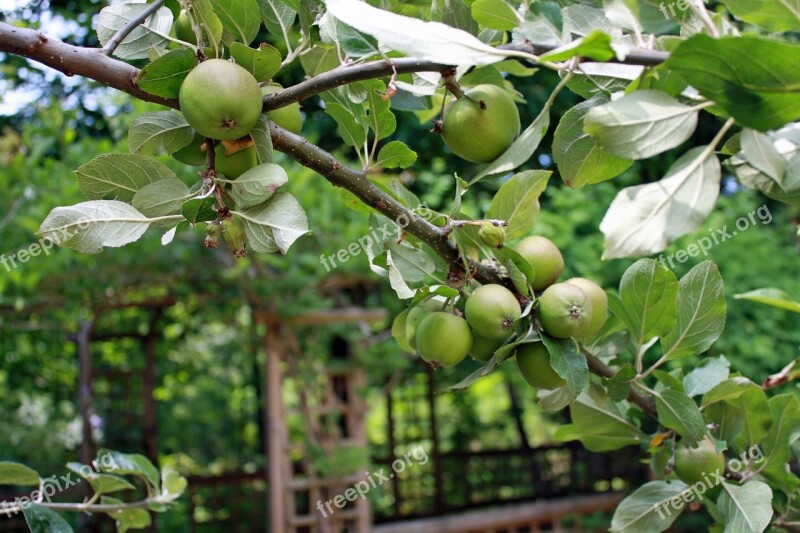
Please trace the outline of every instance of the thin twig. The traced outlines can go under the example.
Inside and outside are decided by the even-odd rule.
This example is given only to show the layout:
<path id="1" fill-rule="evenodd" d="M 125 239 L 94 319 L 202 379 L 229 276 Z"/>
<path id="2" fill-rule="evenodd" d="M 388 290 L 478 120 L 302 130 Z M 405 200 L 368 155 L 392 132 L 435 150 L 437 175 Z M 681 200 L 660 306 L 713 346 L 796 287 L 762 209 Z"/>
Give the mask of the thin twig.
<path id="1" fill-rule="evenodd" d="M 131 20 L 122 27 L 116 33 L 106 44 L 102 49 L 104 54 L 110 56 L 128 35 L 136 28 L 163 6 L 165 0 L 156 0 L 142 12 L 140 15 Z"/>

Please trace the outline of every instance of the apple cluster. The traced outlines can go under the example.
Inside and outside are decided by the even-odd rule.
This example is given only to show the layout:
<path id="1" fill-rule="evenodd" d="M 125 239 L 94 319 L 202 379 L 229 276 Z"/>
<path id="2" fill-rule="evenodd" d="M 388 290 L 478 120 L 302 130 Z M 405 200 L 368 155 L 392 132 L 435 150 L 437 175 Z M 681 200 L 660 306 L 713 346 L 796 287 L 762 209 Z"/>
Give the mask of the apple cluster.
<path id="1" fill-rule="evenodd" d="M 207 59 L 190 71 L 181 85 L 179 93 L 179 104 L 186 121 L 196 132 L 192 142 L 171 155 L 177 160 L 190 166 L 205 166 L 208 162 L 206 138 L 218 141 L 214 145 L 214 169 L 218 177 L 235 180 L 259 163 L 255 146 L 249 134 L 261 116 L 263 97 L 282 89 L 281 85 L 273 84 L 260 85 L 248 70 L 226 59 Z M 220 235 L 237 258 L 245 254 L 246 238 L 242 222 L 234 216 L 208 225 L 205 245 L 216 249 Z M 299 105 L 294 103 L 269 113 L 270 120 L 292 133 L 300 134 L 302 125 L 302 116 Z M 182 9 L 173 26 L 177 39 L 196 45 L 197 41 L 190 16 Z"/>
<path id="2" fill-rule="evenodd" d="M 530 320 L 538 331 L 556 339 L 574 338 L 578 340 L 585 340 L 596 334 L 606 322 L 608 307 L 607 295 L 599 285 L 585 278 L 574 278 L 561 283 L 556 283 L 564 270 L 564 259 L 558 247 L 549 239 L 539 236 L 531 236 L 521 241 L 514 250 L 529 263 L 534 274 L 528 281 L 537 297 L 535 304 L 536 313 L 524 317 L 520 299 L 507 287 L 497 284 L 481 285 L 463 300 L 463 314 L 455 306 L 448 312 L 446 302 L 429 299 L 411 308 L 405 318 L 405 337 L 410 346 L 418 351 L 423 359 L 435 366 L 450 367 L 459 363 L 469 355 L 480 362 L 488 362 L 496 351 L 512 339 L 513 334 L 527 329 L 521 322 Z M 551 390 L 567 384 L 551 367 L 549 353 L 543 342 L 520 344 L 514 352 L 520 373 L 535 388 Z M 484 242 L 490 241 L 493 246 L 502 246 L 504 238 L 501 227 L 487 224 L 480 230 L 489 229 L 480 236 Z"/>

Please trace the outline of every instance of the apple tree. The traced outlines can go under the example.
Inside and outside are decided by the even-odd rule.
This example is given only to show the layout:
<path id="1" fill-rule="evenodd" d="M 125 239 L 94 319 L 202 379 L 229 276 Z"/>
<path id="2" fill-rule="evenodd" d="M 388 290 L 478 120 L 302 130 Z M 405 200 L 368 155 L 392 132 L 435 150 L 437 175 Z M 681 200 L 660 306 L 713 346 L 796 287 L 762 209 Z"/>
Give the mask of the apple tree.
<path id="1" fill-rule="evenodd" d="M 724 332 L 726 309 L 722 276 L 714 263 L 704 261 L 680 279 L 661 262 L 647 258 L 700 227 L 717 205 L 724 168 L 744 186 L 792 206 L 800 204 L 800 46 L 793 41 L 800 29 L 800 3 L 791 1 L 743 0 L 655 2 L 640 0 L 435 0 L 431 3 L 345 0 L 157 0 L 150 3 L 116 3 L 100 10 L 95 29 L 101 48 L 77 47 L 24 27 L 0 23 L 0 50 L 162 105 L 162 110 L 141 114 L 129 128 L 129 153 L 108 153 L 86 162 L 74 172 L 86 202 L 54 209 L 41 223 L 41 236 L 83 254 L 133 244 L 151 228 L 167 246 L 178 232 L 193 232 L 212 249 L 224 242 L 234 255 L 289 253 L 311 229 L 301 203 L 281 188 L 291 178 L 290 164 L 304 165 L 341 190 L 343 201 L 356 202 L 375 227 L 388 223 L 403 227 L 403 239 L 375 235 L 366 248 L 369 264 L 409 307 L 394 320 L 392 334 L 401 347 L 436 366 L 455 366 L 470 355 L 484 366 L 451 388 L 464 388 L 512 358 L 546 410 L 570 409 L 571 421 L 556 432 L 561 441 L 577 440 L 594 452 L 639 445 L 650 457 L 656 479 L 638 488 L 621 503 L 613 516 L 613 531 L 663 531 L 694 500 L 706 507 L 721 532 L 796 528 L 800 518 L 797 466 L 800 407 L 796 394 L 771 392 L 798 377 L 794 362 L 761 385 L 730 369 L 725 359 L 708 357 L 694 369 L 684 361 L 705 353 Z M 718 128 L 711 141 L 685 151 L 658 181 L 620 189 L 598 228 L 605 240 L 604 259 L 637 258 L 611 292 L 582 277 L 558 283 L 565 265 L 560 250 L 549 240 L 533 235 L 541 195 L 554 173 L 539 168 L 532 157 L 550 131 L 558 178 L 574 190 L 614 179 L 634 164 L 682 146 L 693 136 L 701 118 Z M 126 504 L 105 495 L 128 487 L 122 478 L 92 473 L 95 497 L 82 504 L 49 504 L 40 500 L 24 511 L 32 529 L 63 522 L 56 510 L 108 513 L 118 519 L 121 529 L 141 527 L 141 508 L 163 512 L 186 483 L 172 472 L 159 473 L 141 457 L 117 455 L 125 473 L 142 478 L 150 489 L 147 500 Z M 420 216 L 421 200 L 395 177 L 417 161 L 416 147 L 393 138 L 399 120 L 415 120 L 425 116 L 437 145 L 470 163 L 454 180 L 455 196 L 447 209 Z M 342 161 L 303 137 L 300 103 L 316 95 L 336 128 Z M 555 71 L 559 81 L 533 121 L 521 123 L 518 105 L 526 100 L 514 82 L 543 70 Z M 462 214 L 462 199 L 490 179 L 503 182 L 481 219 Z M 39 476 L 22 465 L 0 463 L 0 484 L 22 481 L 39 484 Z M 198 182 L 188 186 L 158 159 L 166 155 L 198 168 Z M 799 312 L 789 296 L 762 289 L 742 297 Z M 565 90 L 584 99 L 552 125 L 551 108 Z M 301 69 L 305 80 L 285 88 L 274 83 L 275 76 L 289 68 Z"/>

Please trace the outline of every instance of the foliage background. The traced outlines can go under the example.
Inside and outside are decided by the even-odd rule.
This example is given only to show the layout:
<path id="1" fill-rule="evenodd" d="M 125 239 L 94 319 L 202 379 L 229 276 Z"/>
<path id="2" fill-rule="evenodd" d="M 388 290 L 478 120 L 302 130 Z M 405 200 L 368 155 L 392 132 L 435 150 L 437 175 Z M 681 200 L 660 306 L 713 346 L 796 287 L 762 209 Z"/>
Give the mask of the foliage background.
<path id="1" fill-rule="evenodd" d="M 253 256 L 234 264 L 226 250 L 205 250 L 200 231 L 186 233 L 172 246 L 162 247 L 155 231 L 137 244 L 90 257 L 63 248 L 35 258 L 9 272 L 0 267 L 0 412 L 6 413 L 0 432 L 0 459 L 25 462 L 42 472 L 61 473 L 66 461 L 75 459 L 81 431 L 76 406 L 77 360 L 74 345 L 68 339 L 95 304 L 117 296 L 132 299 L 175 295 L 181 302 L 170 310 L 158 356 L 159 437 L 163 462 L 177 465 L 184 474 L 207 474 L 260 468 L 258 417 L 259 366 L 252 356 L 259 336 L 241 291 L 250 289 L 284 313 L 335 306 L 335 297 L 321 295 L 320 286 L 329 275 L 319 261 L 320 254 L 333 254 L 369 231 L 366 214 L 348 209 L 339 192 L 307 169 L 289 165 L 289 188 L 306 210 L 313 233 L 303 238 L 288 256 Z M 0 252 L 9 255 L 38 241 L 35 231 L 51 208 L 81 201 L 71 171 L 99 154 L 126 150 L 127 127 L 136 116 L 157 107 L 47 72 L 20 59 L 0 55 L 0 84 L 4 98 L 0 131 Z M 670 246 L 665 256 L 685 248 L 712 229 L 727 226 L 765 204 L 774 217 L 770 225 L 757 225 L 709 251 L 709 257 L 721 267 L 729 307 L 727 329 L 713 352 L 727 356 L 733 367 L 758 382 L 796 357 L 800 340 L 800 316 L 734 299 L 732 295 L 771 285 L 799 298 L 797 211 L 740 187 L 728 176 L 717 209 L 701 229 Z M 535 230 L 557 242 L 568 264 L 564 277 L 586 276 L 613 290 L 630 260 L 600 261 L 602 238 L 596 227 L 619 188 L 661 178 L 682 148 L 638 164 L 613 181 L 575 191 L 563 186 L 555 173 L 542 200 L 542 212 Z M 525 407 L 524 420 L 533 444 L 548 443 L 553 427 L 535 405 L 534 396 L 514 372 L 505 371 L 478 382 L 465 392 L 439 398 L 445 448 L 478 449 L 520 445 L 508 414 L 502 380 L 512 379 Z M 465 172 L 468 164 L 448 154 L 428 124 L 410 113 L 401 115 L 396 137 L 412 145 L 420 160 L 402 178 L 433 209 L 447 207 L 455 191 L 453 172 Z M 389 343 L 362 349 L 357 356 L 370 375 L 368 431 L 374 454 L 386 447 L 384 406 L 379 391 L 392 371 L 422 372 L 420 364 Z M 90 23 L 103 4 L 92 1 L 47 2 L 24 12 L 21 19 L 77 44 L 95 45 Z M 386 307 L 392 316 L 403 309 L 389 288 L 370 272 L 365 256 L 358 256 L 343 264 L 334 274 L 365 277 L 371 283 L 362 300 L 368 307 Z M 320 111 L 318 97 L 304 102 L 304 135 L 324 148 L 340 152 L 333 122 Z M 542 72 L 515 84 L 525 99 L 522 123 L 532 121 L 555 83 L 554 75 Z M 307 335 L 304 346 L 313 357 L 312 370 L 326 363 L 326 347 L 335 333 L 358 341 L 366 336 L 352 327 Z M 501 180 L 482 181 L 466 198 L 465 212 L 478 217 L 485 211 Z M 115 345 L 102 346 L 100 361 L 123 368 L 136 364 L 136 356 Z M 711 139 L 719 124 L 707 115 L 688 145 L 699 145 Z M 579 99 L 565 91 L 553 111 L 552 124 Z M 117 439 L 121 430 L 112 420 L 97 425 L 99 439 Z M 120 316 L 108 328 L 142 329 L 141 317 Z M 528 165 L 555 170 L 551 156 L 542 148 Z M 189 183 L 194 171 L 166 157 L 162 160 Z M 280 79 L 286 86 L 303 78 L 302 70 L 293 70 Z M 679 277 L 704 258 L 697 258 L 676 268 Z M 444 371 L 446 381 L 468 370 Z M 368 334 L 379 334 L 387 323 Z"/>

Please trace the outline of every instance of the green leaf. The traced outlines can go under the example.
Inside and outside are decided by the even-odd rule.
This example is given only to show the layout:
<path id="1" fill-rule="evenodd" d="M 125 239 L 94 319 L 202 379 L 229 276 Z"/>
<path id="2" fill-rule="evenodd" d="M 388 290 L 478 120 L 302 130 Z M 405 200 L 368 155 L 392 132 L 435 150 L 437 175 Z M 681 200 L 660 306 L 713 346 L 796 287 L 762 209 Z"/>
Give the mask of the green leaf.
<path id="1" fill-rule="evenodd" d="M 171 51 L 145 66 L 139 73 L 136 79 L 136 84 L 143 90 L 151 94 L 165 98 L 178 98 L 180 87 L 189 72 L 199 64 L 195 53 L 188 49 L 182 48 Z"/>
<path id="2" fill-rule="evenodd" d="M 103 474 L 95 472 L 90 468 L 91 474 L 84 476 L 81 470 L 86 470 L 88 466 L 75 462 L 67 463 L 67 468 L 87 480 L 92 487 L 93 491 L 98 494 L 107 494 L 127 490 L 134 490 L 136 487 L 125 479 L 121 477 L 109 474 Z"/>
<path id="3" fill-rule="evenodd" d="M 133 122 L 129 128 L 128 139 L 130 153 L 152 156 L 156 156 L 173 153 L 190 144 L 194 137 L 195 133 L 180 113 L 173 111 L 159 111 L 140 114 Z"/>
<path id="4" fill-rule="evenodd" d="M 521 19 L 512 6 L 504 0 L 476 0 L 471 7 L 471 14 L 475 21 L 482 26 L 488 28 L 503 31 L 509 31 L 514 29 L 522 22 Z"/>
<path id="5" fill-rule="evenodd" d="M 513 52 L 500 50 L 485 44 L 477 38 L 465 31 L 436 22 L 425 22 L 417 18 L 400 15 L 386 10 L 376 8 L 358 0 L 325 0 L 328 11 L 341 21 L 359 31 L 375 37 L 382 45 L 415 58 L 437 62 L 447 65 L 487 65 L 514 56 Z"/>
<path id="6" fill-rule="evenodd" d="M 587 361 L 585 357 L 580 351 L 576 342 L 572 339 L 558 340 L 543 334 L 542 340 L 550 355 L 550 363 L 555 372 L 566 381 L 573 397 L 577 397 L 587 386 L 589 382 L 589 373 Z"/>
<path id="7" fill-rule="evenodd" d="M 66 521 L 57 513 L 47 508 L 37 504 L 31 504 L 22 510 L 31 533 L 72 533 L 72 529 Z"/>
<path id="8" fill-rule="evenodd" d="M 699 395 L 704 395 L 720 383 L 728 378 L 730 364 L 724 356 L 716 358 L 711 358 L 705 359 L 702 364 L 687 374 L 683 380 L 683 384 L 688 395 L 692 397 Z"/>
<path id="9" fill-rule="evenodd" d="M 131 31 L 116 48 L 113 55 L 125 60 L 142 59 L 148 59 L 151 49 L 164 50 L 167 40 L 159 34 L 169 34 L 173 21 L 173 16 L 168 8 L 161 7 Z M 107 42 L 111 40 L 118 31 L 140 16 L 149 6 L 144 3 L 122 3 L 104 7 L 100 12 L 97 29 L 97 35 L 101 46 L 105 46 Z"/>
<path id="10" fill-rule="evenodd" d="M 578 189 L 588 184 L 594 184 L 614 178 L 629 168 L 633 164 L 632 160 L 619 158 L 610 154 L 599 144 L 595 138 L 584 131 L 584 119 L 587 113 L 593 108 L 608 101 L 605 95 L 598 95 L 589 100 L 578 104 L 563 115 L 554 133 L 553 146 L 553 155 L 563 182 L 574 189 Z"/>
<path id="11" fill-rule="evenodd" d="M 164 179 L 148 185 L 139 190 L 132 199 L 131 205 L 146 217 L 151 218 L 180 214 L 183 202 L 189 197 L 189 188 L 183 181 L 177 178 Z M 166 221 L 166 225 L 175 225 L 177 221 Z"/>
<path id="12" fill-rule="evenodd" d="M 229 33 L 233 39 L 247 45 L 255 39 L 258 33 L 261 23 L 258 13 L 258 5 L 256 0 L 214 0 L 213 4 L 214 10 L 219 18 L 222 25 L 223 29 Z"/>
<path id="13" fill-rule="evenodd" d="M 617 403 L 609 399 L 599 386 L 589 385 L 570 406 L 570 410 L 572 423 L 559 427 L 556 431 L 554 437 L 560 441 L 579 440 L 590 451 L 601 452 L 615 450 L 632 445 L 636 445 L 646 441 L 647 437 L 630 420 L 625 413 L 627 409 L 625 402 Z"/>
<path id="14" fill-rule="evenodd" d="M 660 386 L 669 389 L 674 389 L 683 393 L 687 393 L 680 378 L 680 375 L 675 375 L 681 373 L 681 369 L 679 369 L 671 373 L 661 370 L 655 370 L 651 373 L 657 380 Z M 656 390 L 661 390 L 660 388 L 656 388 Z"/>
<path id="15" fill-rule="evenodd" d="M 786 159 L 784 159 L 773 143 L 771 138 L 767 135 L 745 127 L 741 134 L 741 144 L 742 152 L 749 165 L 761 172 L 762 172 L 782 186 L 784 185 L 784 179 L 789 163 Z"/>
<path id="16" fill-rule="evenodd" d="M 733 296 L 736 299 L 740 299 L 752 301 L 795 312 L 800 314 L 800 302 L 795 301 L 792 297 L 779 289 L 769 288 L 764 288 Z"/>
<path id="17" fill-rule="evenodd" d="M 412 166 L 417 159 L 417 154 L 404 143 L 400 141 L 391 141 L 380 149 L 376 160 L 373 166 L 382 167 L 386 169 L 402 168 L 404 169 Z"/>
<path id="18" fill-rule="evenodd" d="M 536 221 L 540 208 L 538 199 L 545 189 L 552 172 L 540 170 L 530 170 L 516 174 L 503 184 L 493 198 L 490 206 L 486 213 L 486 218 L 506 221 L 508 225 L 505 229 L 507 240 L 513 240 L 522 237 L 528 233 Z"/>
<path id="19" fill-rule="evenodd" d="M 613 312 L 625 325 L 637 346 L 642 346 L 655 337 L 661 337 L 670 331 L 676 322 L 677 310 L 677 298 L 679 286 L 674 274 L 652 259 L 642 259 L 627 269 L 620 282 L 620 303 L 613 299 L 609 301 Z"/>
<path id="20" fill-rule="evenodd" d="M 386 249 L 390 251 L 393 264 L 406 282 L 422 282 L 435 271 L 435 263 L 429 255 L 422 249 L 415 247 L 404 241 L 398 245 L 396 242 L 389 243 Z"/>
<path id="21" fill-rule="evenodd" d="M 142 529 L 148 527 L 151 523 L 150 513 L 146 509 L 132 508 L 128 508 L 109 512 L 107 514 L 116 521 L 117 533 L 124 533 L 132 529 Z M 120 505 L 126 503 L 119 499 L 105 496 L 101 498 L 101 503 L 105 505 Z"/>
<path id="22" fill-rule="evenodd" d="M 772 489 L 766 484 L 760 481 L 752 480 L 740 486 L 726 482 L 722 483 L 723 490 L 717 501 L 717 508 L 725 519 L 725 533 L 761 533 L 768 527 L 773 517 L 772 500 Z"/>
<path id="23" fill-rule="evenodd" d="M 339 66 L 340 62 L 338 54 L 337 47 L 333 46 L 317 44 L 305 53 L 300 56 L 300 62 L 305 72 L 310 76 L 315 76 L 321 73 L 329 71 Z"/>
<path id="24" fill-rule="evenodd" d="M 471 11 L 464 1 L 460 0 L 434 0 L 431 4 L 431 11 L 430 20 L 443 23 L 449 26 L 463 30 L 474 35 L 478 34 L 478 25 L 473 18 Z"/>
<path id="25" fill-rule="evenodd" d="M 98 200 L 110 195 L 123 202 L 131 202 L 136 192 L 147 185 L 165 179 L 177 179 L 176 175 L 162 163 L 151 158 L 134 154 L 123 154 L 114 153 L 100 155 L 78 168 L 75 172 L 80 190 L 89 199 Z"/>
<path id="26" fill-rule="evenodd" d="M 613 377 L 607 379 L 603 379 L 603 384 L 611 400 L 618 402 L 627 399 L 630 393 L 631 382 L 637 374 L 632 364 L 626 363 L 615 373 Z"/>
<path id="27" fill-rule="evenodd" d="M 181 214 L 189 223 L 194 224 L 216 220 L 218 216 L 217 212 L 212 209 L 216 206 L 216 199 L 213 196 L 205 198 L 198 198 L 189 200 L 183 203 L 181 209 Z"/>
<path id="28" fill-rule="evenodd" d="M 255 127 L 250 131 L 250 135 L 254 143 L 260 164 L 272 163 L 274 161 L 272 140 L 270 131 L 268 118 L 264 115 L 261 115 Z"/>
<path id="29" fill-rule="evenodd" d="M 665 177 L 658 182 L 626 188 L 619 192 L 609 208 L 601 223 L 600 228 L 605 237 L 604 259 L 618 258 L 662 252 L 671 242 L 699 228 L 716 205 L 720 190 L 721 166 L 711 146 L 701 146 L 692 149 L 674 163 Z"/>
<path id="30" fill-rule="evenodd" d="M 683 492 L 689 489 L 688 485 L 680 481 L 650 481 L 637 489 L 620 503 L 613 516 L 610 531 L 624 533 L 638 533 L 642 532 L 655 533 L 666 530 L 683 511 L 684 503 L 680 498 Z M 675 506 L 671 504 L 673 500 L 677 502 Z"/>
<path id="31" fill-rule="evenodd" d="M 678 146 L 687 140 L 695 132 L 699 113 L 698 107 L 691 107 L 682 104 L 666 93 L 652 90 L 639 90 L 613 101 L 593 108 L 584 116 L 584 129 L 609 153 L 618 157 L 630 159 L 645 159 L 661 153 Z"/>
<path id="32" fill-rule="evenodd" d="M 796 0 L 721 0 L 733 15 L 743 21 L 759 26 L 767 31 L 776 32 L 800 31 L 800 2 Z"/>
<path id="33" fill-rule="evenodd" d="M 354 115 L 344 107 L 336 102 L 326 103 L 325 112 L 335 120 L 338 126 L 338 133 L 344 142 L 348 145 L 358 149 L 363 147 L 367 134 L 367 127 L 358 121 Z"/>
<path id="34" fill-rule="evenodd" d="M 172 501 L 176 499 L 182 495 L 188 485 L 187 479 L 171 468 L 164 468 L 161 473 L 163 490 L 162 495 L 162 499 Z"/>
<path id="35" fill-rule="evenodd" d="M 696 403 L 686 393 L 673 389 L 667 389 L 655 394 L 656 405 L 659 421 L 664 426 L 677 432 L 689 446 L 694 446 L 705 434 L 705 425 L 700 411 Z"/>
<path id="36" fill-rule="evenodd" d="M 284 255 L 296 240 L 309 232 L 307 216 L 302 207 L 290 193 L 278 192 L 271 197 L 268 201 L 242 211 L 233 211 L 242 218 L 249 245 L 253 251 L 260 253 L 264 252 L 269 253 L 281 251 Z"/>
<path id="37" fill-rule="evenodd" d="M 319 21 L 320 35 L 321 40 L 326 43 L 336 44 L 347 56 L 356 59 L 364 58 L 379 55 L 380 52 L 377 41 L 372 37 L 362 33 L 343 23 L 329 14 L 325 14 Z"/>
<path id="38" fill-rule="evenodd" d="M 717 104 L 744 126 L 761 131 L 774 130 L 800 118 L 800 45 L 777 41 L 755 36 L 711 38 L 705 35 L 695 35 L 681 44 L 674 50 L 665 66 L 677 72 L 704 96 Z M 758 58 L 758 61 L 743 61 L 742 58 Z"/>
<path id="39" fill-rule="evenodd" d="M 709 414 L 711 420 L 720 424 L 725 421 L 734 425 L 729 428 L 721 428 L 720 436 L 725 431 L 726 439 L 739 449 L 748 449 L 759 442 L 772 425 L 772 417 L 765 393 L 763 389 L 745 377 L 735 377 L 725 380 L 704 395 L 702 404 Z"/>
<path id="40" fill-rule="evenodd" d="M 269 163 L 258 165 L 248 170 L 237 178 L 231 185 L 231 195 L 236 203 L 237 209 L 246 209 L 267 201 L 281 187 L 288 182 L 288 176 L 285 170 L 277 164 Z"/>
<path id="41" fill-rule="evenodd" d="M 367 97 L 367 109 L 368 111 L 367 122 L 370 128 L 373 132 L 378 140 L 383 139 L 391 135 L 395 132 L 397 124 L 396 118 L 390 109 L 391 105 L 391 99 L 384 98 L 386 87 L 382 81 L 378 80 L 373 80 L 368 84 Z"/>
<path id="42" fill-rule="evenodd" d="M 99 253 L 106 247 L 120 247 L 138 240 L 150 226 L 149 219 L 128 204 L 113 200 L 98 200 L 80 203 L 75 205 L 55 208 L 50 212 L 39 228 L 39 234 L 57 244 L 84 253 Z"/>
<path id="43" fill-rule="evenodd" d="M 545 105 L 535 120 L 520 135 L 503 154 L 487 165 L 470 181 L 470 186 L 486 177 L 507 173 L 512 171 L 530 159 L 540 144 L 550 124 L 550 105 Z"/>
<path id="44" fill-rule="evenodd" d="M 279 0 L 258 0 L 258 6 L 263 20 L 269 32 L 281 38 L 287 43 L 289 43 L 290 30 L 296 18 L 297 13 L 287 5 Z"/>
<path id="45" fill-rule="evenodd" d="M 612 47 L 611 36 L 599 30 L 595 30 L 586 36 L 542 55 L 540 59 L 544 61 L 557 62 L 564 61 L 576 57 L 582 57 L 601 62 L 609 61 L 617 55 Z"/>
<path id="46" fill-rule="evenodd" d="M 394 338 L 400 348 L 404 351 L 410 353 L 416 353 L 415 349 L 411 347 L 407 339 L 406 332 L 406 320 L 411 308 L 411 306 L 399 314 L 393 321 L 391 330 L 393 338 Z"/>
<path id="47" fill-rule="evenodd" d="M 282 60 L 280 52 L 272 46 L 266 43 L 262 43 L 257 50 L 234 41 L 229 48 L 231 55 L 235 60 L 237 64 L 243 67 L 255 77 L 257 81 L 262 82 L 270 80 L 280 69 Z"/>
<path id="48" fill-rule="evenodd" d="M 792 444 L 800 439 L 800 402 L 793 394 L 782 394 L 769 399 L 769 407 L 773 421 L 769 431 L 761 443 L 762 452 L 765 458 L 763 464 L 758 466 L 764 468 L 762 474 L 769 480 L 779 480 L 786 471 L 789 463 L 792 458 Z M 795 479 L 792 488 L 785 492 L 793 492 L 800 484 L 800 480 Z"/>
<path id="49" fill-rule="evenodd" d="M 144 455 L 138 454 L 126 454 L 110 450 L 102 449 L 98 453 L 98 457 L 102 457 L 101 470 L 119 475 L 133 475 L 138 477 L 145 481 L 148 485 L 154 488 L 156 492 L 160 492 L 160 480 L 158 471 L 149 460 Z"/>
<path id="50" fill-rule="evenodd" d="M 399 299 L 407 299 L 415 297 L 415 291 L 409 287 L 402 273 L 397 267 L 392 251 L 386 251 L 386 269 L 388 272 L 390 285 L 397 295 Z"/>
<path id="51" fill-rule="evenodd" d="M 0 485 L 27 486 L 38 486 L 40 483 L 40 477 L 38 473 L 26 465 L 14 462 L 4 461 L 0 461 Z"/>
<path id="52" fill-rule="evenodd" d="M 191 0 L 192 15 L 200 29 L 204 45 L 209 46 L 214 49 L 219 58 L 219 52 L 218 47 L 221 40 L 224 28 L 220 19 L 214 10 L 214 0 Z"/>
<path id="53" fill-rule="evenodd" d="M 529 284 L 533 281 L 535 275 L 534 269 L 528 261 L 512 248 L 507 246 L 493 250 L 494 255 L 499 259 L 508 272 L 509 276 L 517 289 L 522 294 L 530 296 Z"/>
<path id="54" fill-rule="evenodd" d="M 678 310 L 677 321 L 672 331 L 661 339 L 665 360 L 677 359 L 705 352 L 718 339 L 724 330 L 726 314 L 726 308 L 723 281 L 716 265 L 710 261 L 705 261 L 695 267 L 681 279 L 678 294 Z"/>

